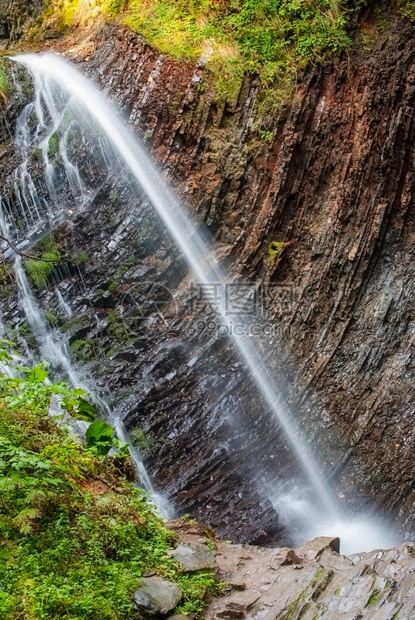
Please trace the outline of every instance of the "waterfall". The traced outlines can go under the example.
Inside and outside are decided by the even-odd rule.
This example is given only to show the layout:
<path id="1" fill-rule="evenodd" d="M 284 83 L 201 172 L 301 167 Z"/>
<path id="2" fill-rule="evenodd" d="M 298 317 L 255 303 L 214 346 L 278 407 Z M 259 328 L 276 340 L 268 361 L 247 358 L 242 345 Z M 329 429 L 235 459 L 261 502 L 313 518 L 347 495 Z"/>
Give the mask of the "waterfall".
<path id="1" fill-rule="evenodd" d="M 19 120 L 17 131 L 17 141 L 23 151 L 35 143 L 39 149 L 43 164 L 49 201 L 40 198 L 24 165 L 20 169 L 20 189 L 19 199 L 22 227 L 18 235 L 25 234 L 27 238 L 36 233 L 45 223 L 46 218 L 51 226 L 62 217 L 69 206 L 67 198 L 58 195 L 55 170 L 49 156 L 54 135 L 60 126 L 63 131 L 59 146 L 68 192 L 71 198 L 71 210 L 86 208 L 88 200 L 80 172 L 68 153 L 68 143 L 70 130 L 81 125 L 84 118 L 90 118 L 100 127 L 103 135 L 111 144 L 149 199 L 198 280 L 205 285 L 229 282 L 229 278 L 212 253 L 207 234 L 198 233 L 198 227 L 163 181 L 158 171 L 150 161 L 144 149 L 103 96 L 81 73 L 65 60 L 49 54 L 24 54 L 13 59 L 23 64 L 32 72 L 36 90 L 35 101 L 26 107 Z M 282 430 L 311 488 L 311 501 L 315 504 L 313 514 L 303 518 L 304 505 L 296 514 L 309 533 L 316 525 L 330 523 L 341 529 L 344 518 L 343 511 L 327 482 L 305 436 L 301 433 L 289 412 L 264 360 L 268 356 L 247 336 L 232 337 L 232 342 L 262 397 L 267 408 Z M 43 357 L 68 375 L 72 383 L 82 386 L 82 381 L 70 362 L 65 344 L 56 342 L 48 329 L 42 312 L 33 297 L 19 257 L 16 261 L 16 273 L 25 313 L 38 341 Z M 219 302 L 218 312 L 222 322 L 232 334 L 232 324 L 224 302 Z M 151 483 L 137 455 L 133 454 L 143 480 L 152 491 Z M 276 491 L 265 487 L 261 490 L 280 508 L 285 504 L 275 497 Z M 28 131 L 28 120 L 35 115 L 38 121 L 35 137 Z M 17 237 L 17 230 L 10 221 L 12 216 L 6 206 L 3 222 L 8 214 L 7 227 Z M 250 319 L 241 317 L 242 332 L 249 335 Z M 120 420 L 114 420 L 120 438 L 125 438 L 125 431 Z M 100 156 L 104 164 L 109 160 L 103 143 Z M 65 311 L 65 303 L 56 290 L 61 306 Z M 52 121 L 52 130 L 46 121 L 46 114 Z M 329 533 L 328 529 L 319 533 Z"/>
<path id="2" fill-rule="evenodd" d="M 14 374 L 12 369 L 9 364 L 7 364 L 5 360 L 0 360 L 0 373 L 2 373 L 12 378 Z M 1 311 L 0 314 L 0 340 L 3 339 L 7 339 L 7 335 L 2 316 Z"/>
<path id="3" fill-rule="evenodd" d="M 65 301 L 61 293 L 57 287 L 55 291 L 58 301 L 59 306 L 64 316 L 68 318 L 70 318 L 73 314 L 72 310 L 68 304 Z"/>
<path id="4" fill-rule="evenodd" d="M 66 375 L 73 387 L 78 387 L 89 393 L 93 402 L 105 413 L 108 420 L 115 430 L 118 438 L 124 441 L 128 440 L 124 427 L 120 419 L 115 417 L 105 401 L 91 389 L 89 382 L 84 379 L 74 367 L 69 357 L 66 344 L 56 340 L 53 334 L 48 328 L 46 319 L 34 296 L 22 264 L 21 256 L 18 256 L 15 261 L 15 273 L 20 293 L 22 306 L 27 320 L 35 335 L 40 351 L 42 359 L 49 362 L 55 370 Z M 154 503 L 162 516 L 167 518 L 173 516 L 174 512 L 168 501 L 160 494 L 155 491 L 150 479 L 138 452 L 130 445 L 130 453 L 134 463 L 137 474 L 143 486 L 150 494 Z M 68 311 L 72 314 L 71 308 L 67 305 Z"/>
<path id="5" fill-rule="evenodd" d="M 111 106 L 90 82 L 74 67 L 60 58 L 50 55 L 36 55 L 28 54 L 14 58 L 28 67 L 34 75 L 36 84 L 45 83 L 45 100 L 51 100 L 51 80 L 55 80 L 57 84 L 73 98 L 82 104 L 102 129 L 105 135 L 111 142 L 156 209 L 199 281 L 206 284 L 226 281 L 227 277 L 211 254 L 210 248 L 202 235 L 196 231 L 195 225 L 182 206 L 163 182 L 157 170 L 151 163 L 143 148 L 113 110 Z M 234 345 L 238 350 L 267 405 L 283 430 L 300 464 L 327 516 L 338 518 L 340 514 L 339 505 L 330 490 L 306 441 L 301 435 L 282 403 L 281 395 L 269 378 L 269 373 L 262 360 L 262 355 L 246 337 L 233 338 Z M 230 319 L 223 304 L 219 308 L 221 319 L 230 329 Z M 48 107 L 53 110 L 53 105 L 49 102 Z"/>

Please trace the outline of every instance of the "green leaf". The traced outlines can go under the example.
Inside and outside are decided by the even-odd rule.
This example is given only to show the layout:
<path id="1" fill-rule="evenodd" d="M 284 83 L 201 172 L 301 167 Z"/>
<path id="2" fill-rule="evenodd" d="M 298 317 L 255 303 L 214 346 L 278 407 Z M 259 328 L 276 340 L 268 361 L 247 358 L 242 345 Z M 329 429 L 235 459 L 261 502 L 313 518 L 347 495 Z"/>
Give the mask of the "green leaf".
<path id="1" fill-rule="evenodd" d="M 27 380 L 33 382 L 38 383 L 42 383 L 46 378 L 47 380 L 48 375 L 47 371 L 41 366 L 36 366 L 38 367 L 33 368 L 27 378 Z"/>
<path id="2" fill-rule="evenodd" d="M 79 402 L 76 413 L 75 417 L 79 419 L 83 419 L 87 421 L 94 421 L 97 416 L 96 411 L 92 404 L 83 398 L 79 398 Z"/>
<path id="3" fill-rule="evenodd" d="M 86 433 L 86 437 L 87 445 L 89 448 L 93 447 L 97 449 L 98 453 L 104 456 L 109 452 L 112 446 L 112 437 L 114 433 L 114 429 L 109 425 L 102 421 L 92 422 Z"/>
<path id="4" fill-rule="evenodd" d="M 123 441 L 117 438 L 113 438 L 113 445 L 116 447 L 117 451 L 117 456 L 124 458 L 128 456 L 129 456 L 130 452 L 129 451 L 129 446 L 128 442 Z"/>

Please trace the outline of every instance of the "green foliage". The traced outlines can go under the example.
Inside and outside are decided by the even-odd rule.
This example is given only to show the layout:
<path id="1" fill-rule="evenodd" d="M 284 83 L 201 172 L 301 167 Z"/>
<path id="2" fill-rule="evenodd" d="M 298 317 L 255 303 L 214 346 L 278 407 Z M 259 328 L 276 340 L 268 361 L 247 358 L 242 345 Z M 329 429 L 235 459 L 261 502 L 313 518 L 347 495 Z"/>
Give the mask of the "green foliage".
<path id="1" fill-rule="evenodd" d="M 284 242 L 281 242 L 273 241 L 269 244 L 268 249 L 268 256 L 269 256 L 271 260 L 275 260 L 278 256 L 279 257 L 285 246 Z"/>
<path id="2" fill-rule="evenodd" d="M 104 7 L 104 9 L 107 14 L 114 15 L 118 15 L 125 7 L 127 3 L 127 0 L 106 0 Z"/>
<path id="3" fill-rule="evenodd" d="M 283 82 L 288 74 L 291 81 L 295 77 L 296 71 L 310 60 L 318 60 L 327 54 L 337 55 L 350 48 L 351 44 L 346 29 L 349 10 L 347 0 L 230 0 L 222 3 L 212 0 L 131 0 L 126 11 L 126 23 L 135 30 L 141 33 L 154 45 L 164 52 L 180 58 L 194 58 L 205 55 L 209 67 L 218 75 L 218 90 L 225 89 L 227 83 L 233 83 L 232 90 L 247 71 L 260 73 L 264 83 Z"/>
<path id="4" fill-rule="evenodd" d="M 96 421 L 89 426 L 86 433 L 87 446 L 95 448 L 100 455 L 105 456 L 110 450 L 112 446 L 112 437 L 114 433 L 114 429 L 109 425 L 102 421 Z"/>
<path id="5" fill-rule="evenodd" d="M 30 279 L 36 288 L 41 289 L 46 288 L 48 279 L 54 268 L 59 263 L 61 256 L 58 247 L 53 238 L 47 237 L 40 241 L 33 247 L 32 252 L 33 255 L 39 255 L 39 260 L 33 259 L 27 259 L 25 262 L 27 272 Z"/>
<path id="6" fill-rule="evenodd" d="M 47 415 L 51 399 L 61 398 L 65 408 L 82 415 L 84 395 L 81 390 L 69 391 L 65 384 L 46 382 L 47 372 L 45 364 L 33 368 L 21 367 L 19 379 L 0 374 L 0 620 L 129 620 L 140 617 L 134 609 L 132 595 L 144 573 L 154 572 L 180 585 L 183 590 L 182 608 L 200 612 L 204 605 L 202 601 L 206 589 L 216 592 L 220 587 L 210 572 L 203 575 L 186 575 L 168 552 L 175 544 L 175 536 L 154 513 L 153 508 L 143 491 L 119 476 L 115 459 L 100 454 L 95 445 L 90 448 L 68 433 L 63 420 Z M 0 357 L 11 363 L 11 356 L 2 348 Z M 109 436 L 109 430 L 102 435 L 95 426 L 94 438 Z M 9 346 L 3 340 L 0 347 Z"/>
<path id="7" fill-rule="evenodd" d="M 6 265 L 0 265 L 0 297 L 6 297 L 10 294 L 11 290 L 11 286 L 13 282 L 13 279 Z"/>
<path id="8" fill-rule="evenodd" d="M 84 265 L 89 262 L 89 258 L 88 254 L 84 251 L 82 251 L 77 254 L 73 255 L 71 258 L 71 264 L 75 267 L 80 267 Z"/>
<path id="9" fill-rule="evenodd" d="M 58 321 L 57 315 L 55 310 L 52 308 L 48 308 L 45 313 L 45 316 L 49 324 L 54 325 L 56 325 Z"/>
<path id="10" fill-rule="evenodd" d="M 6 69 L 4 63 L 0 57 L 0 102 L 6 103 L 8 94 L 10 89 L 10 85 Z"/>
<path id="11" fill-rule="evenodd" d="M 110 333 L 120 342 L 124 342 L 128 341 L 130 335 L 128 329 L 126 325 L 120 317 L 120 313 L 116 310 L 112 310 L 108 313 L 107 317 L 109 328 Z"/>
<path id="12" fill-rule="evenodd" d="M 93 355 L 94 351 L 94 347 L 92 341 L 86 341 L 78 339 L 70 343 L 69 347 L 71 352 L 77 359 L 82 360 L 86 360 L 90 359 Z"/>
<path id="13" fill-rule="evenodd" d="M 156 439 L 146 435 L 142 428 L 137 428 L 132 431 L 130 435 L 133 443 L 141 452 L 149 452 L 153 450 L 166 442 L 162 439 Z"/>
<path id="14" fill-rule="evenodd" d="M 375 40 L 371 31 L 367 29 L 362 29 L 361 34 L 361 40 L 363 49 L 368 52 L 372 49 L 375 42 Z"/>
<path id="15" fill-rule="evenodd" d="M 414 0 L 398 0 L 398 6 L 403 16 L 406 17 L 411 20 L 415 20 L 415 5 L 413 1 Z"/>
<path id="16" fill-rule="evenodd" d="M 264 130 L 260 134 L 260 139 L 262 143 L 270 143 L 272 142 L 274 138 L 274 134 L 273 132 Z"/>

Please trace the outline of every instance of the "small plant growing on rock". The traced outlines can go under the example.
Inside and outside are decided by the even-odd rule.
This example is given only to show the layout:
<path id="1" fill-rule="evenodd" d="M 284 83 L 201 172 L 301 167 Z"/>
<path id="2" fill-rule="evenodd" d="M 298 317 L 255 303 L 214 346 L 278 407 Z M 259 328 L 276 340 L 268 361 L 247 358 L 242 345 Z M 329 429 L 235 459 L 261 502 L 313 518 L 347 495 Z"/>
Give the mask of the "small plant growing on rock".
<path id="1" fill-rule="evenodd" d="M 53 238 L 47 237 L 37 243 L 32 250 L 34 255 L 39 254 L 39 259 L 31 258 L 26 260 L 26 269 L 29 277 L 36 288 L 41 289 L 46 288 L 48 279 L 54 268 L 59 263 L 61 256 L 58 247 Z"/>
<path id="2" fill-rule="evenodd" d="M 267 144 L 272 142 L 274 138 L 274 133 L 271 131 L 265 131 L 267 130 L 260 132 L 260 139 L 263 144 Z"/>
<path id="3" fill-rule="evenodd" d="M 89 257 L 87 253 L 84 251 L 80 251 L 80 252 L 72 256 L 70 260 L 71 264 L 75 267 L 80 267 L 84 265 L 89 261 Z"/>
<path id="4" fill-rule="evenodd" d="M 269 244 L 268 249 L 268 255 L 271 260 L 275 260 L 279 257 L 283 250 L 285 246 L 284 242 L 281 242 L 273 241 Z"/>

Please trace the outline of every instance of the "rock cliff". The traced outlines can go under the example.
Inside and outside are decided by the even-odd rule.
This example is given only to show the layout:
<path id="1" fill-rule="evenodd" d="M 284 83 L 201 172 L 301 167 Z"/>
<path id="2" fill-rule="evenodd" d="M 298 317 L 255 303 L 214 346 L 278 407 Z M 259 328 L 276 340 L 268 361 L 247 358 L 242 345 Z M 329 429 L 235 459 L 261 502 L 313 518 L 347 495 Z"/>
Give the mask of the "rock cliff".
<path id="1" fill-rule="evenodd" d="M 351 507 L 374 509 L 394 519 L 404 532 L 413 532 L 414 431 L 412 422 L 413 382 L 413 236 L 415 53 L 414 25 L 394 16 L 367 51 L 358 52 L 351 58 L 309 67 L 300 78 L 291 107 L 267 124 L 267 141 L 261 140 L 260 87 L 256 76 L 246 78 L 235 102 L 220 101 L 210 86 L 204 67 L 174 62 L 148 47 L 139 36 L 119 26 L 101 25 L 78 45 L 61 41 L 47 48 L 67 53 L 121 108 L 134 130 L 146 139 L 149 148 L 182 199 L 204 220 L 217 240 L 217 253 L 236 275 L 260 283 L 269 296 L 265 311 L 275 330 L 267 342 L 270 369 L 301 428 L 305 430 L 337 494 Z M 147 201 L 126 190 L 116 179 L 100 179 L 97 173 L 96 193 L 88 210 L 61 230 L 69 257 L 86 251 L 91 259 L 82 265 L 82 283 L 76 279 L 75 261 L 56 271 L 54 284 L 38 295 L 46 308 L 52 303 L 56 284 L 67 296 L 81 321 L 66 326 L 73 342 L 86 342 L 90 348 L 77 356 L 110 392 L 130 431 L 142 428 L 145 461 L 156 488 L 168 496 L 176 508 L 216 527 L 223 536 L 242 543 L 279 530 L 272 502 L 276 481 L 291 481 L 297 468 L 277 425 L 269 415 L 227 339 L 211 339 L 208 333 L 189 332 L 186 311 L 172 310 L 172 294 L 188 299 L 192 281 L 160 224 L 153 219 Z M 12 325 L 20 321 L 15 298 L 4 303 L 4 321 Z M 121 312 L 130 335 L 128 344 L 115 327 L 112 311 Z M 13 165 L 3 165 L 4 184 L 12 186 Z M 155 298 L 163 303 L 164 322 L 156 322 Z M 136 307 L 144 308 L 148 323 L 137 323 Z M 139 201 L 140 209 L 132 216 L 132 205 Z M 278 252 L 269 251 L 273 241 Z"/>

